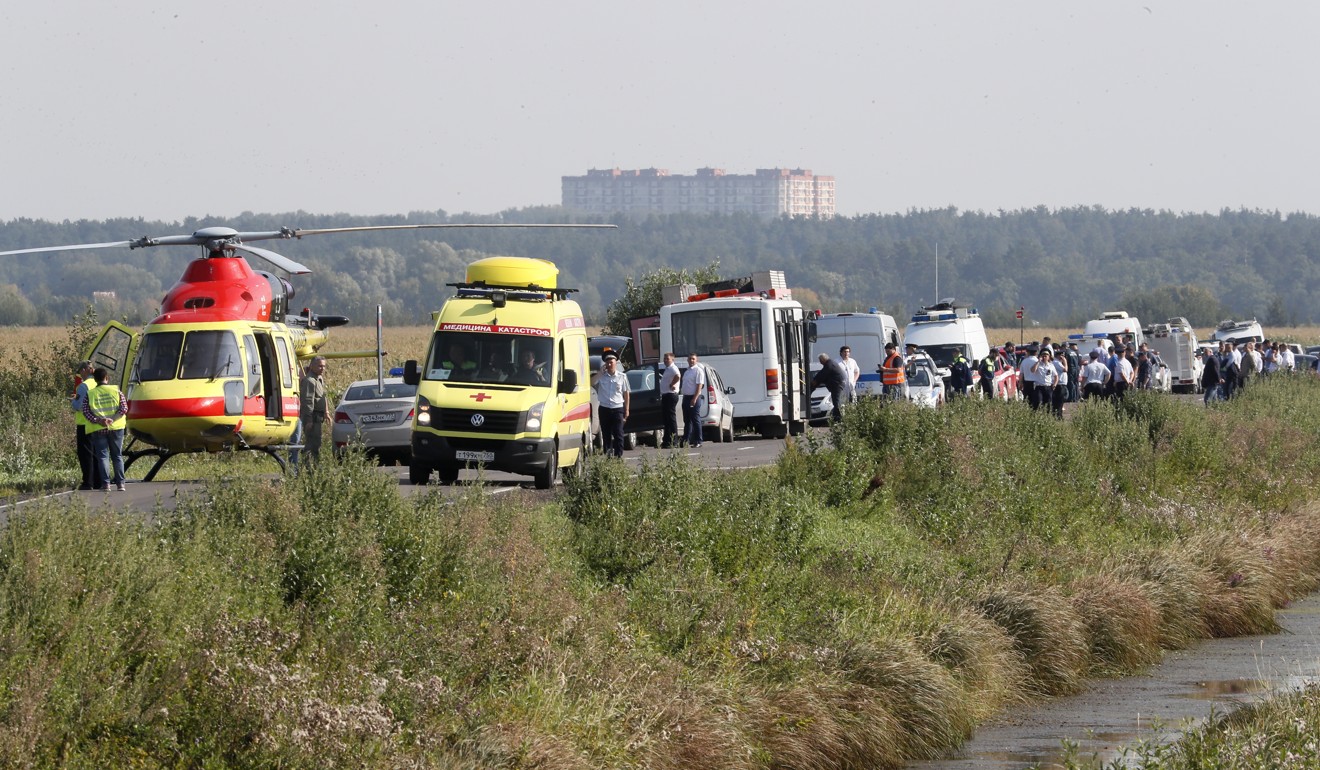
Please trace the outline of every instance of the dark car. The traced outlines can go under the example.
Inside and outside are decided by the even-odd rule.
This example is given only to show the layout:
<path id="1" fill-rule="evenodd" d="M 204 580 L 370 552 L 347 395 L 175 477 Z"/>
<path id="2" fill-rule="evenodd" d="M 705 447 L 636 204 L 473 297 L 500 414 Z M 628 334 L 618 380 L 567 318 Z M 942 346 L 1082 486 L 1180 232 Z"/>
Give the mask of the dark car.
<path id="1" fill-rule="evenodd" d="M 625 448 L 633 448 L 638 442 L 658 446 L 663 433 L 663 416 L 659 383 L 661 378 L 661 365 L 650 365 L 626 371 L 630 389 L 629 416 L 625 423 Z"/>

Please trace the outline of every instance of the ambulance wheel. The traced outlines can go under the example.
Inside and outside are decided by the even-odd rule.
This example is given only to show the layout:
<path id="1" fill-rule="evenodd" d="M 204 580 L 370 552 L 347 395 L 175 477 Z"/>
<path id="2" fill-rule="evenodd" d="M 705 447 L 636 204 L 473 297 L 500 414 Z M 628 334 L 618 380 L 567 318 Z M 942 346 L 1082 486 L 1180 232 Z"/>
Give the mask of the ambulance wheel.
<path id="1" fill-rule="evenodd" d="M 584 440 L 583 448 L 579 450 L 577 458 L 574 463 L 563 470 L 564 475 L 566 479 L 581 479 L 585 473 L 586 467 L 586 460 L 585 437 Z"/>
<path id="2" fill-rule="evenodd" d="M 551 451 L 545 467 L 534 474 L 534 483 L 536 489 L 551 489 L 554 485 L 558 478 L 559 470 L 559 455 L 557 447 Z"/>
<path id="3" fill-rule="evenodd" d="M 440 482 L 445 485 L 451 485 L 457 482 L 460 468 L 457 464 L 443 464 L 437 467 L 437 474 Z"/>
<path id="4" fill-rule="evenodd" d="M 426 485 L 429 481 L 431 470 L 430 466 L 418 460 L 414 459 L 409 466 L 409 480 L 412 485 Z"/>

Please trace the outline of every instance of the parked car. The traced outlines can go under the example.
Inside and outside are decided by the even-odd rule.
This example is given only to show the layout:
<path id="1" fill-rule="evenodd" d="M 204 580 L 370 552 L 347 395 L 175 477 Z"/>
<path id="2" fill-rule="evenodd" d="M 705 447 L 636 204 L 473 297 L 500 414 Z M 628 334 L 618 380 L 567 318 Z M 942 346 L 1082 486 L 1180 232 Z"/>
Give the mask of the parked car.
<path id="1" fill-rule="evenodd" d="M 735 394 L 735 388 L 726 385 L 718 370 L 708 365 L 702 364 L 706 368 L 707 380 L 706 392 L 701 396 L 698 407 L 703 427 L 703 439 L 715 442 L 731 442 L 735 439 L 733 433 L 734 417 L 734 402 L 726 396 Z"/>
<path id="2" fill-rule="evenodd" d="M 411 459 L 411 429 L 417 386 L 408 384 L 398 377 L 390 377 L 383 380 L 384 392 L 378 392 L 378 381 L 374 379 L 353 382 L 346 390 L 343 397 L 335 409 L 331 437 L 336 451 L 341 451 L 351 445 L 361 445 L 383 465 L 394 461 L 407 465 Z"/>
<path id="3" fill-rule="evenodd" d="M 646 443 L 658 447 L 662 436 L 664 423 L 659 384 L 662 366 L 658 365 L 648 365 L 640 368 L 628 370 L 626 374 L 629 380 L 630 394 L 629 416 L 625 423 L 625 449 L 632 449 L 639 443 Z"/>
<path id="4" fill-rule="evenodd" d="M 945 403 L 945 385 L 936 362 L 927 354 L 918 351 L 908 357 L 906 363 L 906 377 L 908 388 L 908 399 L 919 406 L 934 408 Z"/>
<path id="5" fill-rule="evenodd" d="M 663 366 L 655 364 L 628 370 L 630 401 L 629 416 L 625 424 L 624 449 L 634 449 L 639 442 L 658 446 L 663 433 L 663 414 L 659 384 Z M 733 401 L 726 397 L 736 391 L 726 385 L 718 371 L 711 366 L 703 364 L 707 374 L 707 386 L 699 401 L 699 413 L 702 419 L 703 439 L 717 442 L 733 440 Z M 682 410 L 680 405 L 677 416 L 682 433 Z"/>

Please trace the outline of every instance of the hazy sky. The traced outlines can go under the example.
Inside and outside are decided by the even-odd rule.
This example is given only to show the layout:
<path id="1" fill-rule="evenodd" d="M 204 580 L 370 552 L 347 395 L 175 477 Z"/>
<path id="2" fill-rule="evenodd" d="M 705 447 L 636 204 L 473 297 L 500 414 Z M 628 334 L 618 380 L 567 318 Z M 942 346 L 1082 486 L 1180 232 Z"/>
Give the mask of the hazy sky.
<path id="1" fill-rule="evenodd" d="M 7 2 L 0 11 L 0 218 L 208 217 L 216 221 L 245 211 L 380 214 L 439 209 L 482 213 L 560 202 L 560 178 L 595 168 L 659 167 L 687 175 L 706 165 L 741 174 L 768 167 L 802 167 L 835 176 L 840 214 L 946 207 L 987 210 L 1086 205 L 1204 211 L 1244 207 L 1320 213 L 1320 3 L 1310 0 L 1247 3 L 1222 0 L 842 1 L 717 0 L 505 2 L 276 0 L 191 3 L 142 0 Z"/>

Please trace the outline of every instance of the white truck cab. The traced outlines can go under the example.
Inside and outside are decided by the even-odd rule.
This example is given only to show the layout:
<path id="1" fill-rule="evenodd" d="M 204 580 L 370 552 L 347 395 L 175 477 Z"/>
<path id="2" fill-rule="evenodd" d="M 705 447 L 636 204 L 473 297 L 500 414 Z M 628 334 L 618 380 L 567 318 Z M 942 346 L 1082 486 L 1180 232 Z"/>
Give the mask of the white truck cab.
<path id="1" fill-rule="evenodd" d="M 1119 344 L 1123 342 L 1124 337 L 1131 336 L 1133 345 L 1138 346 L 1144 341 L 1142 326 L 1138 318 L 1131 316 L 1125 311 L 1104 311 L 1099 318 L 1088 321 L 1085 325 L 1083 333 L 1086 338 L 1094 338 L 1098 335 L 1102 335 L 1108 338 L 1112 344 Z"/>
<path id="2" fill-rule="evenodd" d="M 1200 391 L 1200 382 L 1203 366 L 1202 359 L 1197 355 L 1198 341 L 1195 332 L 1185 318 L 1177 317 L 1162 323 L 1153 324 L 1145 330 L 1145 341 L 1160 357 L 1168 368 L 1170 377 L 1170 387 L 1174 393 L 1195 393 Z"/>
<path id="3" fill-rule="evenodd" d="M 904 332 L 905 345 L 914 345 L 933 359 L 944 382 L 947 396 L 955 353 L 962 352 L 972 370 L 972 387 L 975 388 L 979 380 L 976 363 L 989 354 L 989 343 L 977 309 L 969 305 L 957 303 L 952 297 L 930 306 L 921 308 L 911 319 Z"/>

